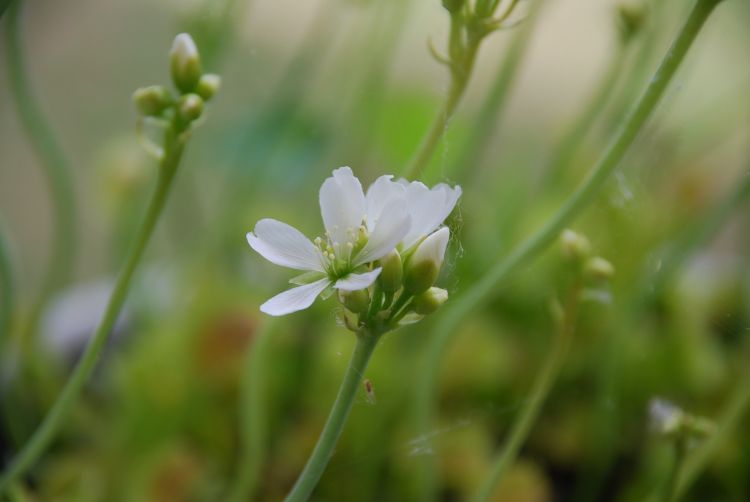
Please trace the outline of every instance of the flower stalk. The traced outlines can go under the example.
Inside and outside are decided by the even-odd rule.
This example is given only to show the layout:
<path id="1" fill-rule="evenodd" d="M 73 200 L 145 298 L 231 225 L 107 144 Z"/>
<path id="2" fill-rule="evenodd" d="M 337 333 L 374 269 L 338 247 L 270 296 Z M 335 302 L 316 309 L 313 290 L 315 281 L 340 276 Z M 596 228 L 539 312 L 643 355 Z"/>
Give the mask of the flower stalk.
<path id="1" fill-rule="evenodd" d="M 123 267 L 118 277 L 102 318 L 73 372 L 42 422 L 23 447 L 0 478 L 0 494 L 5 492 L 11 484 L 28 470 L 45 451 L 58 432 L 93 371 L 110 335 L 115 322 L 125 301 L 135 272 L 153 232 L 166 201 L 192 128 L 192 123 L 183 116 L 178 109 L 172 108 L 164 110 L 164 144 L 160 150 L 158 180 L 144 217 Z M 140 93 L 136 92 L 136 101 Z"/>
<path id="2" fill-rule="evenodd" d="M 482 2 L 472 7 L 471 2 L 460 0 L 447 0 L 442 3 L 450 16 L 450 30 L 448 46 L 448 56 L 441 56 L 430 44 L 430 49 L 434 57 L 449 68 L 451 79 L 446 97 L 434 120 L 421 142 L 414 156 L 404 171 L 404 176 L 408 179 L 419 178 L 431 159 L 465 91 L 475 64 L 476 57 L 482 40 L 491 33 L 505 27 L 505 23 L 517 6 L 517 1 L 512 1 L 497 18 L 493 17 L 499 2 Z"/>
<path id="3" fill-rule="evenodd" d="M 493 290 L 509 275 L 541 253 L 570 222 L 593 201 L 610 175 L 619 164 L 630 146 L 654 111 L 664 92 L 711 13 L 721 0 L 697 0 L 688 17 L 665 56 L 643 95 L 615 135 L 609 146 L 578 188 L 543 227 L 524 241 L 509 255 L 498 260 L 495 265 L 462 296 L 452 303 L 433 335 L 425 354 L 424 365 L 416 385 L 415 416 L 417 430 L 427 430 L 431 421 L 437 372 L 444 352 L 455 334 L 457 326 L 466 315 L 489 299 Z M 434 466 L 429 460 L 420 471 L 420 487 L 425 499 L 434 489 Z"/>

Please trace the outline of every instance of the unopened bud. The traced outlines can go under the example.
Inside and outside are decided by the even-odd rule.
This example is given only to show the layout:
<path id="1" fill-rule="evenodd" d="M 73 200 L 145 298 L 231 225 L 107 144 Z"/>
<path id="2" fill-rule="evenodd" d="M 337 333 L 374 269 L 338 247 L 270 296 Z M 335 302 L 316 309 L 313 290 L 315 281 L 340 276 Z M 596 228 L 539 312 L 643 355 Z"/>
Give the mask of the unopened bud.
<path id="1" fill-rule="evenodd" d="M 458 12 L 463 6 L 466 0 L 442 0 L 442 5 L 448 12 L 452 14 Z"/>
<path id="2" fill-rule="evenodd" d="M 586 237 L 569 229 L 565 229 L 560 236 L 560 242 L 564 253 L 567 258 L 574 260 L 581 260 L 587 258 L 591 250 L 591 245 Z"/>
<path id="3" fill-rule="evenodd" d="M 203 74 L 199 80 L 195 92 L 206 101 L 210 100 L 218 91 L 221 85 L 221 76 L 214 74 Z"/>
<path id="4" fill-rule="evenodd" d="M 670 402 L 659 398 L 653 398 L 649 404 L 649 420 L 651 429 L 657 434 L 666 435 L 674 435 L 681 429 L 684 421 L 685 413 L 679 408 Z"/>
<path id="5" fill-rule="evenodd" d="M 587 275 L 591 278 L 598 281 L 605 281 L 611 278 L 615 272 L 613 265 L 605 259 L 597 256 L 590 259 L 586 262 L 584 270 Z"/>
<path id="6" fill-rule="evenodd" d="M 646 18 L 645 8 L 641 6 L 630 4 L 622 4 L 617 6 L 617 19 L 622 40 L 627 41 L 639 32 L 645 24 Z"/>
<path id="7" fill-rule="evenodd" d="M 178 104 L 178 112 L 181 119 L 186 122 L 191 122 L 200 117 L 203 111 L 204 105 L 203 99 L 196 94 L 187 94 L 180 97 Z"/>
<path id="8" fill-rule="evenodd" d="M 408 262 L 404 282 L 404 286 L 405 290 L 412 294 L 416 295 L 425 291 L 432 286 L 437 278 L 441 268 L 450 233 L 447 227 L 444 227 L 434 232 L 420 243 Z"/>
<path id="9" fill-rule="evenodd" d="M 133 95 L 133 100 L 140 114 L 147 116 L 155 116 L 160 114 L 172 103 L 172 99 L 168 90 L 162 86 L 155 85 L 137 89 Z"/>
<path id="10" fill-rule="evenodd" d="M 186 33 L 180 33 L 174 40 L 170 53 L 170 66 L 172 79 L 176 87 L 183 93 L 193 92 L 198 84 L 202 74 L 200 56 L 196 46 L 191 36 Z"/>
<path id="11" fill-rule="evenodd" d="M 448 300 L 448 292 L 444 289 L 436 287 L 430 287 L 428 290 L 415 297 L 412 302 L 413 311 L 421 315 L 428 315 L 434 312 Z"/>
<path id="12" fill-rule="evenodd" d="M 383 291 L 387 293 L 391 293 L 395 292 L 401 287 L 403 278 L 403 267 L 400 254 L 395 249 L 380 260 L 381 272 L 379 276 L 380 283 Z"/>
<path id="13" fill-rule="evenodd" d="M 350 311 L 354 313 L 365 313 L 369 307 L 370 301 L 369 293 L 367 289 L 360 290 L 350 291 L 339 290 L 339 299 L 344 306 Z"/>

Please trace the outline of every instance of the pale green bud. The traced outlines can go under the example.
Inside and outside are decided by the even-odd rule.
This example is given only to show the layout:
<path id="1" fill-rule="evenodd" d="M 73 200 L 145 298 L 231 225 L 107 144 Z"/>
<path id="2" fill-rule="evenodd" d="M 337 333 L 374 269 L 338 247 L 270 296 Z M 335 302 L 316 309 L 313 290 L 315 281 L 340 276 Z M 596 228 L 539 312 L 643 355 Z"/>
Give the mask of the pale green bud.
<path id="1" fill-rule="evenodd" d="M 591 251 L 591 245 L 586 237 L 569 229 L 565 229 L 560 236 L 560 242 L 564 253 L 567 258 L 575 260 L 581 260 L 587 258 Z"/>
<path id="2" fill-rule="evenodd" d="M 404 286 L 405 290 L 412 294 L 416 295 L 425 291 L 432 286 L 437 278 L 441 268 L 450 233 L 447 227 L 444 227 L 434 232 L 420 243 L 408 262 L 405 273 Z"/>
<path id="3" fill-rule="evenodd" d="M 428 315 L 434 312 L 448 300 L 448 292 L 444 289 L 436 287 L 430 287 L 428 290 L 415 297 L 412 302 L 412 308 L 417 314 L 424 315 Z"/>
<path id="4" fill-rule="evenodd" d="M 193 92 L 195 89 L 202 75 L 200 56 L 196 46 L 191 36 L 186 33 L 180 33 L 174 40 L 170 53 L 170 68 L 173 81 L 176 87 L 183 93 Z"/>
<path id="5" fill-rule="evenodd" d="M 597 256 L 590 259 L 586 262 L 584 270 L 586 274 L 594 280 L 605 281 L 611 278 L 615 272 L 613 265 L 605 259 Z"/>
<path id="6" fill-rule="evenodd" d="M 133 95 L 133 100 L 140 114 L 147 116 L 156 116 L 161 114 L 172 102 L 172 98 L 169 91 L 163 86 L 154 85 L 154 86 L 143 87 L 136 90 Z"/>
<path id="7" fill-rule="evenodd" d="M 622 4 L 617 6 L 617 14 L 620 33 L 623 41 L 627 41 L 639 32 L 645 24 L 646 20 L 646 11 L 644 6 L 631 4 Z"/>
<path id="8" fill-rule="evenodd" d="M 466 0 L 442 0 L 442 5 L 448 12 L 452 14 L 458 12 L 463 6 Z"/>
<path id="9" fill-rule="evenodd" d="M 190 94 L 182 95 L 178 102 L 178 112 L 181 119 L 186 122 L 191 122 L 199 118 L 203 111 L 204 107 L 204 103 L 202 98 L 196 94 Z"/>
<path id="10" fill-rule="evenodd" d="M 395 292 L 401 287 L 403 278 L 403 266 L 400 254 L 395 249 L 384 257 L 380 259 L 381 272 L 379 276 L 380 283 L 383 291 L 387 293 L 391 293 Z"/>
<path id="11" fill-rule="evenodd" d="M 196 88 L 195 93 L 202 97 L 206 101 L 210 100 L 218 91 L 221 85 L 221 77 L 216 74 L 205 74 L 200 77 Z"/>
<path id="12" fill-rule="evenodd" d="M 367 289 L 361 289 L 363 290 L 349 291 L 339 290 L 338 293 L 340 302 L 350 311 L 354 313 L 363 313 L 368 310 L 370 302 L 370 297 Z"/>

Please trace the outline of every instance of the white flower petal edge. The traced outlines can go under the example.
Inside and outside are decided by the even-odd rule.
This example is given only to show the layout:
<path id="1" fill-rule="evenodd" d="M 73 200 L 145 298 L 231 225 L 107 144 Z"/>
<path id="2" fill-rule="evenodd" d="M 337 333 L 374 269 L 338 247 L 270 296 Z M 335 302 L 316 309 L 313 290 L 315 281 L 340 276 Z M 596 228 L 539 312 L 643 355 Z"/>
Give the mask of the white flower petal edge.
<path id="1" fill-rule="evenodd" d="M 408 233 L 411 225 L 411 219 L 407 209 L 407 203 L 402 199 L 390 199 L 391 203 L 384 208 L 379 218 L 375 221 L 373 230 L 369 238 L 367 243 L 360 253 L 355 257 L 355 265 L 359 265 L 382 258 L 396 247 Z"/>
<path id="2" fill-rule="evenodd" d="M 372 183 L 368 189 L 365 197 L 366 203 L 367 227 L 370 232 L 374 230 L 375 224 L 382 214 L 385 209 L 391 204 L 399 200 L 406 201 L 406 188 L 402 184 L 392 181 L 393 175 L 383 175 L 378 178 Z"/>
<path id="3" fill-rule="evenodd" d="M 311 306 L 317 297 L 331 282 L 327 277 L 310 284 L 293 288 L 283 292 L 273 297 L 260 306 L 260 310 L 263 312 L 272 316 L 280 316 L 303 310 Z"/>
<path id="4" fill-rule="evenodd" d="M 414 253 L 411 258 L 411 263 L 418 263 L 424 261 L 432 261 L 438 269 L 442 266 L 446 249 L 450 236 L 450 230 L 446 227 L 442 227 L 431 234 L 421 242 Z"/>
<path id="5" fill-rule="evenodd" d="M 306 237 L 300 231 L 289 225 L 273 219 L 262 219 L 257 223 L 253 232 L 248 232 L 246 236 L 249 244 L 253 249 L 269 261 L 275 264 L 298 270 L 323 271 L 322 259 L 319 249 Z"/>
<path id="6" fill-rule="evenodd" d="M 345 277 L 337 281 L 334 286 L 337 289 L 348 291 L 354 291 L 368 288 L 377 278 L 381 272 L 381 268 L 375 268 L 373 271 L 361 274 L 350 273 Z"/>
<path id="7" fill-rule="evenodd" d="M 342 167 L 333 171 L 333 175 L 325 180 L 319 192 L 319 200 L 321 212 L 326 230 L 334 242 L 343 244 L 349 240 L 346 232 L 357 231 L 366 213 L 365 204 L 365 197 L 360 182 L 353 174 L 349 167 Z"/>
<path id="8" fill-rule="evenodd" d="M 411 228 L 402 243 L 405 249 L 410 247 L 420 239 L 437 229 L 449 215 L 455 206 L 462 193 L 460 186 L 452 188 L 442 182 L 431 189 L 419 181 L 410 183 L 402 179 L 398 181 L 407 189 L 406 199 L 409 205 L 409 210 L 411 217 Z"/>

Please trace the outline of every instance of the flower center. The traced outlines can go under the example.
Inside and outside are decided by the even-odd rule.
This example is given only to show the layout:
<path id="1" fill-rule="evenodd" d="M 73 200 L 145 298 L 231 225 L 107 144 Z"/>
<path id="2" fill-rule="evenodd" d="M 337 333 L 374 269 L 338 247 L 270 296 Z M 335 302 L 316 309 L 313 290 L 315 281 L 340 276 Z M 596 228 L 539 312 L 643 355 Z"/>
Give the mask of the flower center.
<path id="1" fill-rule="evenodd" d="M 369 238 L 369 234 L 363 220 L 359 227 L 350 227 L 345 230 L 345 242 L 337 242 L 327 230 L 323 237 L 316 237 L 313 242 L 319 249 L 324 259 L 324 268 L 326 273 L 333 279 L 339 278 L 345 276 L 353 270 L 352 261 L 365 246 Z M 338 227 L 334 227 L 332 231 L 337 234 Z"/>

